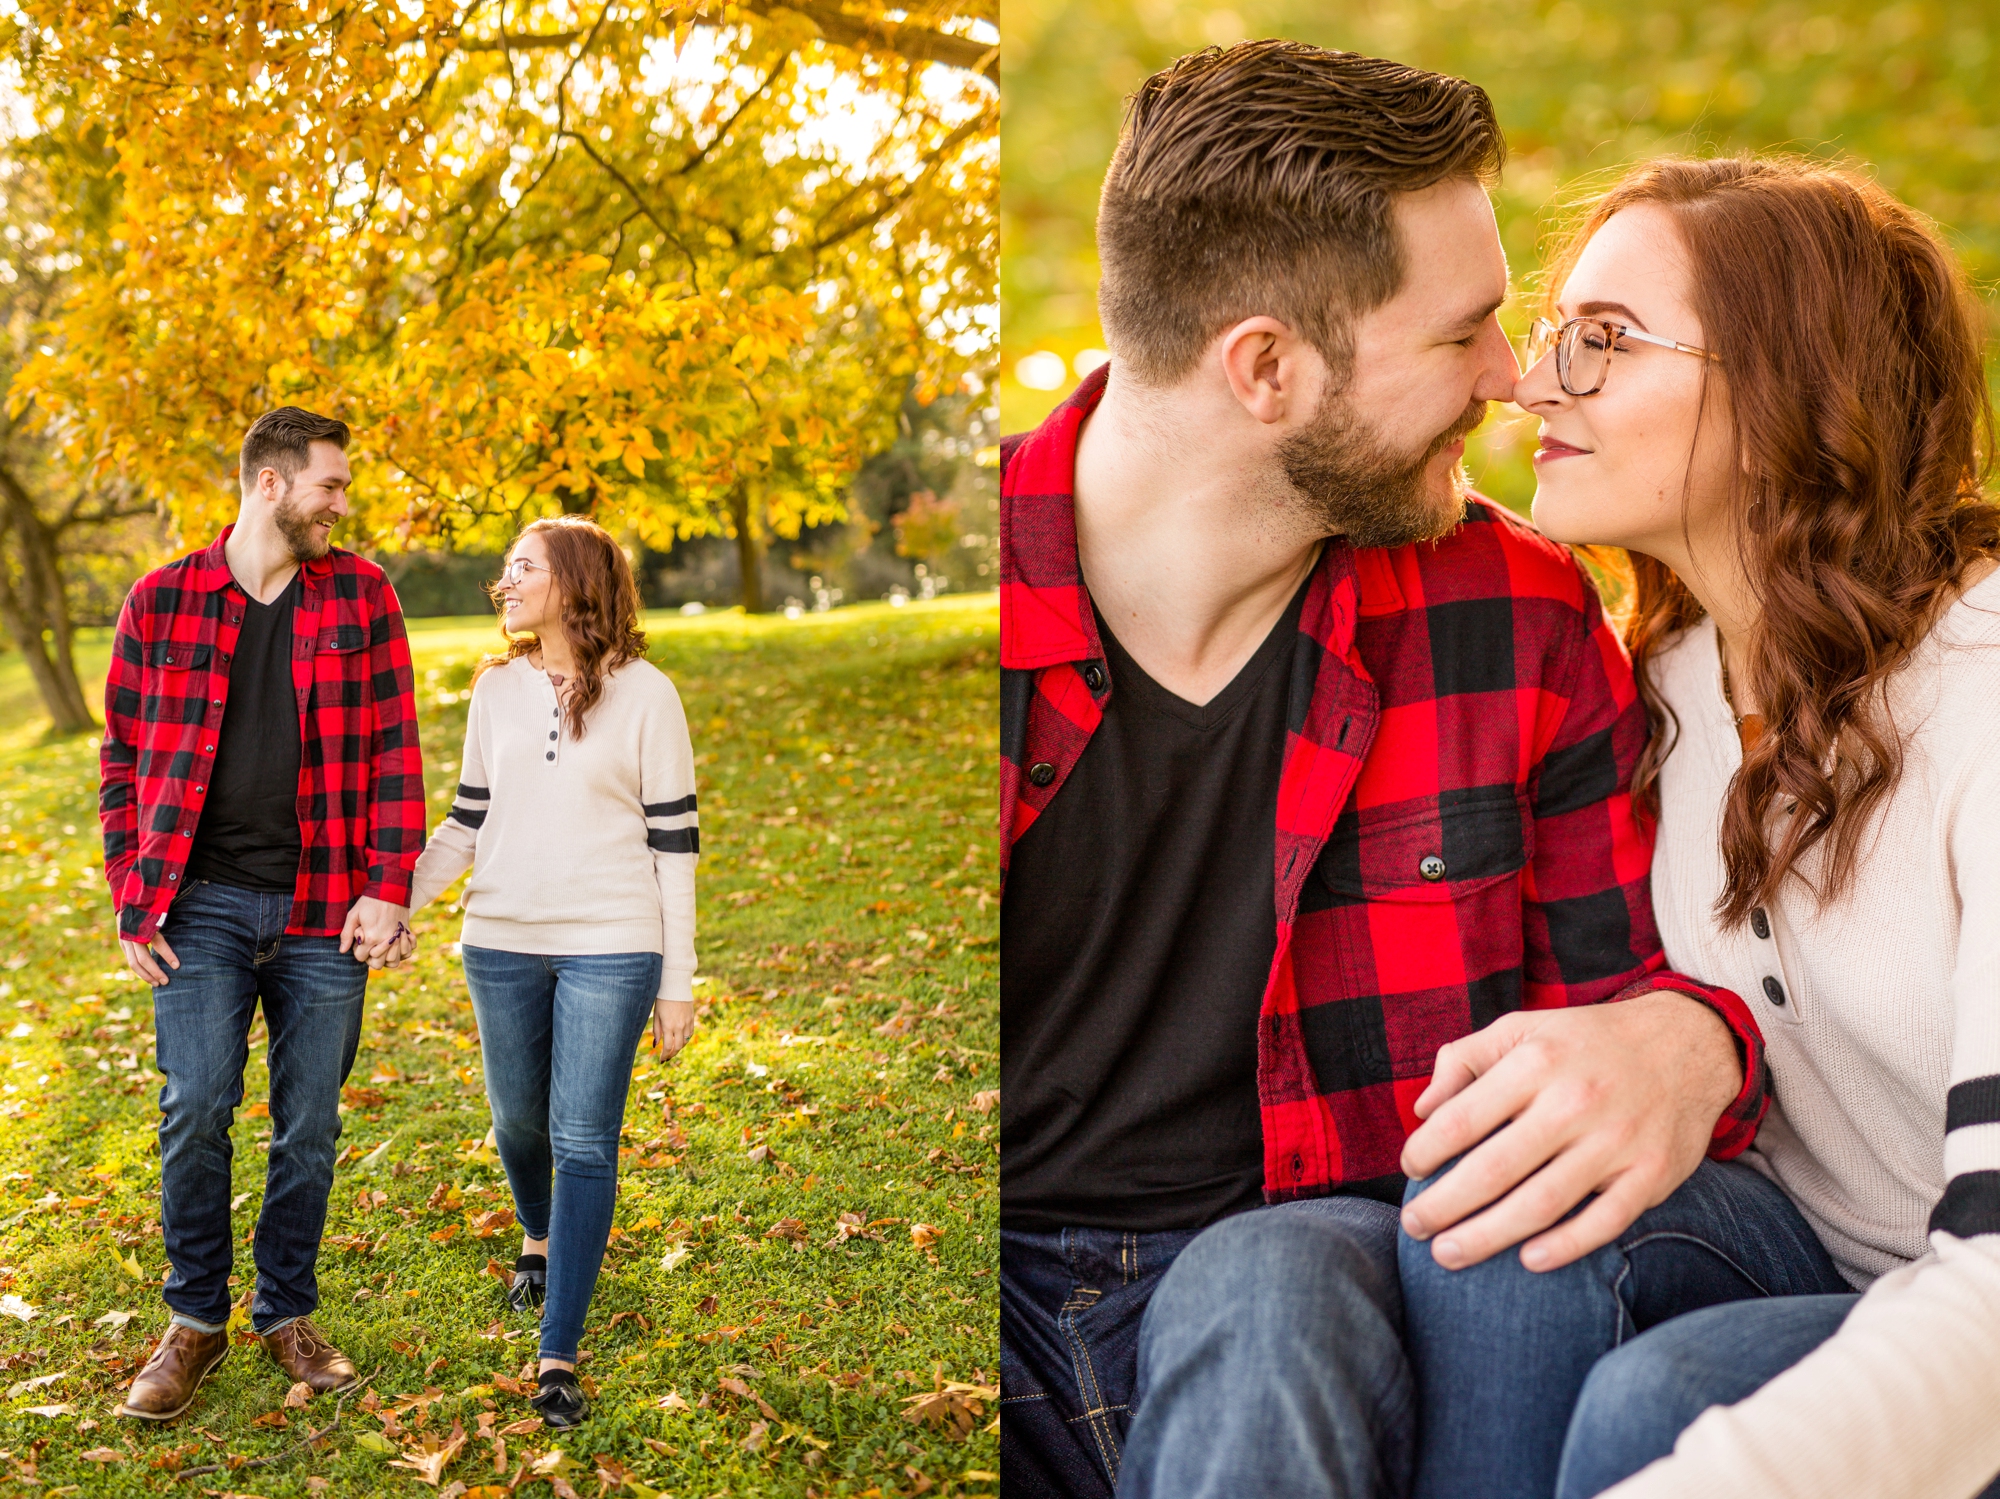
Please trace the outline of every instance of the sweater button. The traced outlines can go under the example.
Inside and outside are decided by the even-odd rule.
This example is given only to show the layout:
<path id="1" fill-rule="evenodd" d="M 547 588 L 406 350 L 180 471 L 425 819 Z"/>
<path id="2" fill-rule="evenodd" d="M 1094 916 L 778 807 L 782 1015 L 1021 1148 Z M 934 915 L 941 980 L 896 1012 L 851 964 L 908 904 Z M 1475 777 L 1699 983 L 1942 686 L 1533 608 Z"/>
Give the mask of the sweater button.
<path id="1" fill-rule="evenodd" d="M 1444 859 L 1434 854 L 1421 859 L 1418 868 L 1418 873 L 1425 881 L 1434 883 L 1444 879 L 1447 871 Z"/>
<path id="2" fill-rule="evenodd" d="M 556 757 L 554 751 L 548 751 L 545 756 L 546 760 L 550 761 L 554 761 Z"/>
<path id="3" fill-rule="evenodd" d="M 1028 777 L 1032 784 L 1038 787 L 1047 787 L 1056 777 L 1056 768 L 1050 762 L 1037 762 L 1029 768 Z"/>
<path id="4" fill-rule="evenodd" d="M 1750 925 L 1756 937 L 1760 939 L 1770 939 L 1771 931 L 1766 911 L 1762 907 L 1753 909 L 1750 918 Z"/>
<path id="5" fill-rule="evenodd" d="M 549 737 L 551 741 L 557 740 L 559 736 L 557 731 L 551 731 Z"/>
<path id="6" fill-rule="evenodd" d="M 1786 1003 L 1786 997 L 1783 987 L 1775 977 L 1767 976 L 1762 980 L 1762 988 L 1767 998 L 1774 1006 L 1783 1007 Z"/>

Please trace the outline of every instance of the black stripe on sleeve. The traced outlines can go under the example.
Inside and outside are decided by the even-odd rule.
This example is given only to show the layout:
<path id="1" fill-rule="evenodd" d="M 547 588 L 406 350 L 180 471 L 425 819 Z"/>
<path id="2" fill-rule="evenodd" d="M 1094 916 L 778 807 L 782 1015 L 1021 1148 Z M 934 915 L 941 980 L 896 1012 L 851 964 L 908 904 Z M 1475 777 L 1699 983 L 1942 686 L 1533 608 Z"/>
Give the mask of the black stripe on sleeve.
<path id="1" fill-rule="evenodd" d="M 455 795 L 459 799 L 486 800 L 490 799 L 489 788 L 473 786 L 460 782 L 457 787 Z"/>
<path id="2" fill-rule="evenodd" d="M 643 809 L 645 817 L 654 818 L 674 816 L 696 811 L 696 795 L 692 792 L 677 800 L 653 804 L 644 804 Z"/>
<path id="3" fill-rule="evenodd" d="M 699 830 L 693 827 L 666 830 L 650 829 L 646 838 L 649 849 L 655 852 L 694 854 L 699 853 Z"/>
<path id="4" fill-rule="evenodd" d="M 488 815 L 487 809 L 469 809 L 455 804 L 449 815 L 449 820 L 454 820 L 475 831 L 481 828 Z"/>
<path id="5" fill-rule="evenodd" d="M 1945 1231 L 1962 1238 L 1981 1234 L 2000 1233 L 2000 1170 L 1982 1170 L 1960 1174 L 1952 1179 L 1930 1217 L 1928 1231 Z"/>
<path id="6" fill-rule="evenodd" d="M 1948 1092 L 1946 1132 L 1983 1124 L 2000 1123 L 2000 1074 L 1965 1080 L 1952 1086 Z"/>

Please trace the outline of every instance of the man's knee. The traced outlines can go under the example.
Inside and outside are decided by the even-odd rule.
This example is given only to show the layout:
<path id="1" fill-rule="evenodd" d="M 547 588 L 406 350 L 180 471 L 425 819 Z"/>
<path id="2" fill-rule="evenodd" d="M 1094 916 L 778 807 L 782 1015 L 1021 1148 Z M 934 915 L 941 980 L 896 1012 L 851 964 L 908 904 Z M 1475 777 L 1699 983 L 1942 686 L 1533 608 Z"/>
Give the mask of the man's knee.
<path id="1" fill-rule="evenodd" d="M 1229 1218 L 1202 1233 L 1184 1250 L 1163 1279 L 1147 1315 L 1148 1326 L 1226 1325 L 1238 1337 L 1273 1346 L 1325 1338 L 1332 1328 L 1342 1329 L 1344 1337 L 1376 1325 L 1393 1337 L 1400 1320 L 1400 1298 L 1393 1258 L 1367 1234 L 1328 1217 L 1280 1208 L 1266 1208 Z"/>

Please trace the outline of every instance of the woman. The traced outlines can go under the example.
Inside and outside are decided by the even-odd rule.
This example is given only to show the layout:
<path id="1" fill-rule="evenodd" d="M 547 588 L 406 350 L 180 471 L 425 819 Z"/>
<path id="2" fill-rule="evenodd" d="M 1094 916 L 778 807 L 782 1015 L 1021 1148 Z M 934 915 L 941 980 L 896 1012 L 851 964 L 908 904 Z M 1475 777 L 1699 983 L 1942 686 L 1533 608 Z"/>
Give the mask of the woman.
<path id="1" fill-rule="evenodd" d="M 1633 558 L 1628 641 L 1655 723 L 1632 793 L 1659 821 L 1652 871 L 1655 909 L 1671 967 L 1746 995 L 1762 1018 L 1776 1099 L 1746 1163 L 1709 1164 L 1612 1244 L 1561 1270 L 1532 1275 L 1512 1253 L 1455 1273 L 1405 1238 L 1400 1261 L 1422 1403 L 1419 1495 L 1971 1496 L 2000 1474 L 2000 573 L 2000 516 L 1980 491 L 1990 424 L 1976 312 L 1951 256 L 1928 225 L 1862 176 L 1798 160 L 1660 161 L 1637 168 L 1596 205 L 1552 278 L 1560 299 L 1533 345 L 1515 400 L 1542 421 L 1534 520 L 1555 540 L 1626 548 Z"/>
<path id="2" fill-rule="evenodd" d="M 433 900 L 470 865 L 461 949 L 480 1034 L 495 1135 L 525 1238 L 507 1299 L 520 1311 L 542 1303 L 536 1407 L 550 1427 L 574 1427 L 588 1411 L 574 1372 L 580 1336 L 614 1215 L 619 1137 L 634 1054 L 650 1018 L 655 1044 L 668 1058 L 692 1035 L 697 821 L 693 760 L 685 718 L 673 684 L 645 659 L 636 587 L 622 550 L 603 528 L 565 516 L 528 525 L 511 551 L 498 590 L 509 651 L 484 662 L 475 678 L 455 804 L 417 863 L 411 907 Z"/>

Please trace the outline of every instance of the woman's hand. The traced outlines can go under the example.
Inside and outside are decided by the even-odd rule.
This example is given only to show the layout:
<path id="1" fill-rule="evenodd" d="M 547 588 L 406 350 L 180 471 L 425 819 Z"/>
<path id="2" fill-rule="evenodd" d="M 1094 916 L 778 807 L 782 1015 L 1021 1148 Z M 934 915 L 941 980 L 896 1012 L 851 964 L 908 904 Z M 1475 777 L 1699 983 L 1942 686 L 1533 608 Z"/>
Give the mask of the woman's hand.
<path id="1" fill-rule="evenodd" d="M 662 997 L 655 1001 L 652 1029 L 654 1043 L 661 1053 L 661 1060 L 670 1059 L 683 1049 L 692 1037 L 695 1028 L 694 1005 L 691 1000 L 676 1000 Z"/>

